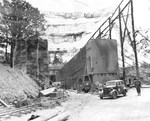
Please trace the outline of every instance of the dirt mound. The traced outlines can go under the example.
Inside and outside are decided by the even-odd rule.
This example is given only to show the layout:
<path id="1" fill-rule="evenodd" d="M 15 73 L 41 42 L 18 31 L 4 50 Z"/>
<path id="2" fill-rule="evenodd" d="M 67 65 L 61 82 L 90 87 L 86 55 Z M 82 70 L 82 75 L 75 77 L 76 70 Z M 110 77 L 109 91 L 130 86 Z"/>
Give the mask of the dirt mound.
<path id="1" fill-rule="evenodd" d="M 18 100 L 23 100 L 29 97 L 30 98 L 34 98 L 38 95 L 39 87 L 33 80 L 24 73 L 19 70 L 10 68 L 11 67 L 7 67 L 0 64 L 0 98 L 6 102 L 7 103 L 13 102 L 13 101 L 17 99 Z"/>

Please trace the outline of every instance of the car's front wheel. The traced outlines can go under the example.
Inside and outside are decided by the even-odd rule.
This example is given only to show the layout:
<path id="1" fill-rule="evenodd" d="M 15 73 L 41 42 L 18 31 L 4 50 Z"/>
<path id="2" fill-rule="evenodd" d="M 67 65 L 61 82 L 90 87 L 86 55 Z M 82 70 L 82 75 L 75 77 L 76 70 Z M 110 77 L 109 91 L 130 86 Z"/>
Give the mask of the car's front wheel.
<path id="1" fill-rule="evenodd" d="M 115 92 L 113 92 L 112 97 L 114 99 L 118 98 L 117 97 L 117 93 Z"/>
<path id="2" fill-rule="evenodd" d="M 126 91 L 124 91 L 123 94 L 123 96 L 126 96 Z"/>
<path id="3" fill-rule="evenodd" d="M 102 95 L 98 96 L 101 98 L 99 99 L 103 99 L 103 96 Z"/>

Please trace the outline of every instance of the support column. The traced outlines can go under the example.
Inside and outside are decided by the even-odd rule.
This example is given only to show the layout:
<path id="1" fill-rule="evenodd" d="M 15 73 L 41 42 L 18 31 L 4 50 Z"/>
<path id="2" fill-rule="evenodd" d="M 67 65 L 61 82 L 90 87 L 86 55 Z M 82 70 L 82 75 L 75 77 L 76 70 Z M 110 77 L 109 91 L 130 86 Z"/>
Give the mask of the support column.
<path id="1" fill-rule="evenodd" d="M 122 32 L 122 27 L 121 18 L 120 7 L 119 10 L 119 24 L 120 36 L 121 50 L 122 61 L 123 69 L 123 79 L 125 83 L 126 86 L 125 77 L 125 65 L 124 56 L 123 43 L 124 45 L 123 41 Z"/>
<path id="2" fill-rule="evenodd" d="M 131 0 L 131 17 L 132 21 L 131 19 L 132 23 L 131 22 L 132 26 L 132 30 L 133 42 L 133 48 L 135 56 L 135 61 L 136 71 L 136 75 L 138 79 L 139 75 L 139 71 L 138 60 L 136 46 L 135 33 L 134 23 L 134 19 L 133 10 L 133 0 Z"/>

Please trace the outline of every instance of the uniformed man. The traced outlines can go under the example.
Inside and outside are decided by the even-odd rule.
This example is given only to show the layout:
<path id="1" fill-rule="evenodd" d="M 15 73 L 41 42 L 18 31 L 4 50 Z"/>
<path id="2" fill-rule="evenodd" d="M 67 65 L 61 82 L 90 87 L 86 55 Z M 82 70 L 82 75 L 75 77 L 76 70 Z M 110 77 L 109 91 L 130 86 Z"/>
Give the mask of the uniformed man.
<path id="1" fill-rule="evenodd" d="M 136 80 L 135 83 L 135 87 L 139 97 L 141 94 L 141 83 L 138 79 L 134 79 Z"/>

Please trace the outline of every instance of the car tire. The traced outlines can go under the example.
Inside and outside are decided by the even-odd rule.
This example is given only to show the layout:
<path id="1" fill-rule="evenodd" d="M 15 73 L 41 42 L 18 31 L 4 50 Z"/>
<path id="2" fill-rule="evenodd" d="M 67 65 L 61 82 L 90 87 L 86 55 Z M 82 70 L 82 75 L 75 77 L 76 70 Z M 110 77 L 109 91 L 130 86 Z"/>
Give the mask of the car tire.
<path id="1" fill-rule="evenodd" d="M 113 92 L 112 97 L 114 99 L 118 98 L 117 97 L 117 93 L 115 92 Z"/>
<path id="2" fill-rule="evenodd" d="M 123 96 L 126 96 L 126 91 L 124 91 L 123 94 Z"/>
<path id="3" fill-rule="evenodd" d="M 104 96 L 100 95 L 100 99 L 103 99 L 103 97 Z"/>

